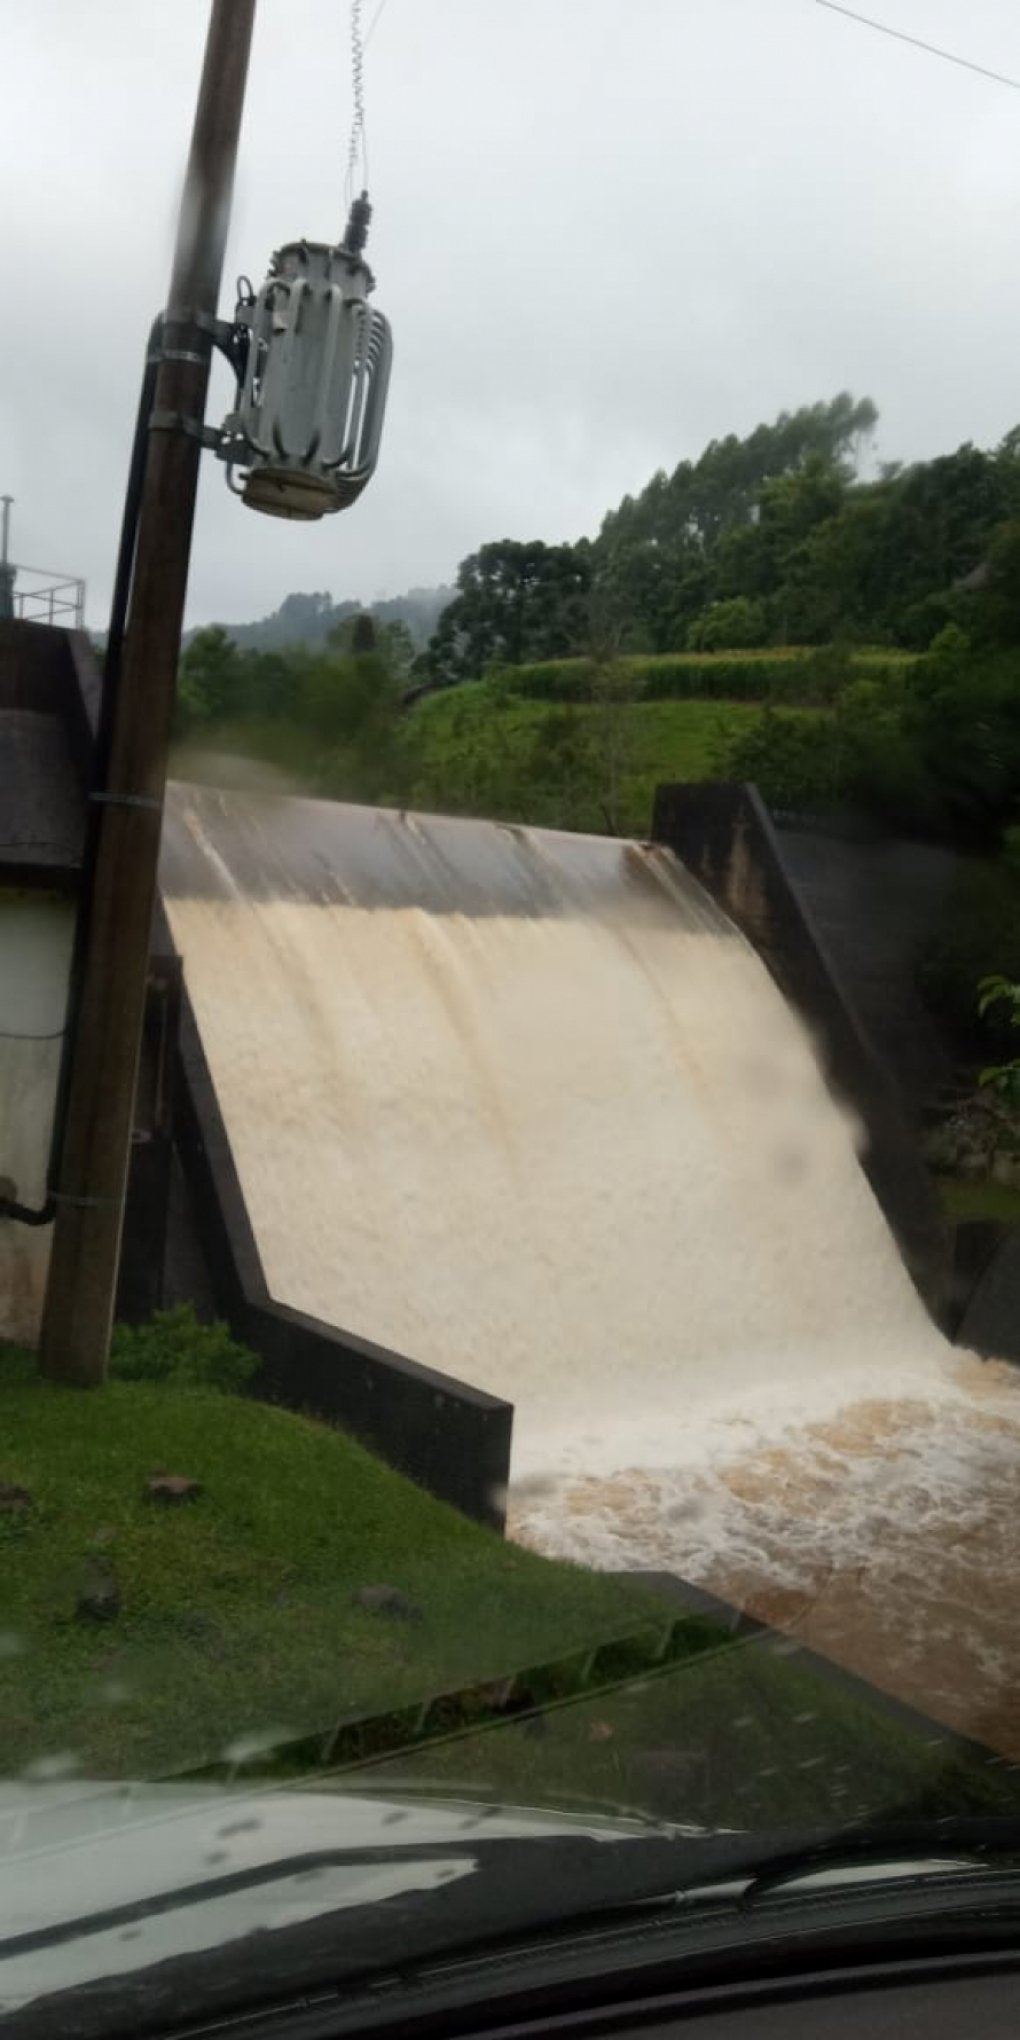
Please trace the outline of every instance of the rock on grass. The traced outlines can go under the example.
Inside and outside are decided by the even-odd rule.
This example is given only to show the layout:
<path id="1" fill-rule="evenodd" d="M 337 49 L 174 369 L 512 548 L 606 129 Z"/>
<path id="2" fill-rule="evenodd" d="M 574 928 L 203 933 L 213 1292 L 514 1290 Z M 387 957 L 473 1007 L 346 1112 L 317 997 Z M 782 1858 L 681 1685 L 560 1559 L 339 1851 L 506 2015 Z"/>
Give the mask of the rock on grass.
<path id="1" fill-rule="evenodd" d="M 352 1597 L 352 1605 L 372 1614 L 409 1622 L 420 1622 L 423 1618 L 423 1610 L 398 1589 L 390 1585 L 380 1584 L 363 1586 L 355 1591 Z"/>

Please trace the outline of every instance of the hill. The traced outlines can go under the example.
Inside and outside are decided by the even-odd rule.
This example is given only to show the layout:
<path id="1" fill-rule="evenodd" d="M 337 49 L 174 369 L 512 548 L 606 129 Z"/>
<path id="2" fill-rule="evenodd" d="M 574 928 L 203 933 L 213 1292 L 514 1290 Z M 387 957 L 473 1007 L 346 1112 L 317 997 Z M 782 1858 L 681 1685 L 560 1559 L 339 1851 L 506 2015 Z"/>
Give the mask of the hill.
<path id="1" fill-rule="evenodd" d="M 409 630 L 416 650 L 423 649 L 433 634 L 438 619 L 454 592 L 449 586 L 415 588 L 400 596 L 366 602 L 347 597 L 336 603 L 328 592 L 290 593 L 273 613 L 255 622 L 222 625 L 230 639 L 242 650 L 271 651 L 294 645 L 318 646 L 324 644 L 330 632 L 347 618 L 367 609 L 380 623 L 403 622 Z"/>

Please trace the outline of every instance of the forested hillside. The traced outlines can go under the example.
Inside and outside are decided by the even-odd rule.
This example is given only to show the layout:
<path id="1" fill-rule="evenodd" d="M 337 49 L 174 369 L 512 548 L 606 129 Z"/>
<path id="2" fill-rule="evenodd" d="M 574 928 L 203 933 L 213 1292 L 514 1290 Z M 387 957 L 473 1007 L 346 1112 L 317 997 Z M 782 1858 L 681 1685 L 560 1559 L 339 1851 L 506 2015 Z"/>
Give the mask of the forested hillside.
<path id="1" fill-rule="evenodd" d="M 1020 979 L 1020 427 L 990 452 L 970 446 L 910 468 L 863 471 L 876 408 L 844 395 L 711 445 L 611 511 L 596 538 L 570 546 L 508 540 L 484 545 L 464 562 L 426 650 L 390 604 L 369 619 L 324 597 L 289 598 L 272 624 L 296 613 L 316 627 L 302 642 L 245 646 L 223 628 L 198 632 L 183 657 L 179 698 L 180 770 L 221 773 L 225 752 L 317 794 L 630 835 L 647 831 L 657 782 L 710 776 L 753 780 L 774 808 L 816 814 L 849 810 L 895 832 L 957 844 L 968 857 L 958 910 L 928 974 L 932 995 L 967 1030 L 981 973 L 999 969 Z"/>
<path id="2" fill-rule="evenodd" d="M 844 394 L 761 425 L 744 440 L 732 436 L 710 443 L 699 458 L 662 471 L 605 517 L 597 538 L 560 546 L 504 541 L 485 544 L 460 566 L 455 597 L 440 619 L 428 651 L 429 674 L 438 685 L 480 676 L 488 665 L 557 658 L 610 642 L 616 650 L 655 653 L 843 642 L 923 650 L 949 622 L 999 644 L 1020 639 L 1020 596 L 1013 595 L 1013 569 L 1020 559 L 1020 427 L 990 452 L 968 445 L 928 462 L 861 473 L 878 414 L 873 403 Z M 996 601 L 975 601 L 993 583 Z"/>
<path id="3" fill-rule="evenodd" d="M 365 604 L 349 598 L 336 603 L 327 592 L 288 594 L 277 610 L 259 621 L 221 626 L 237 648 L 248 651 L 272 651 L 295 645 L 323 645 L 333 630 L 365 609 Z M 398 622 L 406 626 L 415 651 L 423 648 L 430 639 L 438 619 L 454 591 L 442 586 L 435 588 L 416 588 L 401 596 L 377 600 L 371 609 L 382 623 Z"/>

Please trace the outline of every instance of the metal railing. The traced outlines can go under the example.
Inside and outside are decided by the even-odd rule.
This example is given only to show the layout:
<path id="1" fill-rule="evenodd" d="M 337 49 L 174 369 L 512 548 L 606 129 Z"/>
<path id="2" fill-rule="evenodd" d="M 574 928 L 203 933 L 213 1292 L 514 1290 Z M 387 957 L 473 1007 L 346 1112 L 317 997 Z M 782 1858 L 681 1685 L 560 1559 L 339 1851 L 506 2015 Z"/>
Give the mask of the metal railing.
<path id="1" fill-rule="evenodd" d="M 53 571 L 11 564 L 13 613 L 17 618 L 77 629 L 84 629 L 86 582 L 78 577 L 60 575 Z"/>

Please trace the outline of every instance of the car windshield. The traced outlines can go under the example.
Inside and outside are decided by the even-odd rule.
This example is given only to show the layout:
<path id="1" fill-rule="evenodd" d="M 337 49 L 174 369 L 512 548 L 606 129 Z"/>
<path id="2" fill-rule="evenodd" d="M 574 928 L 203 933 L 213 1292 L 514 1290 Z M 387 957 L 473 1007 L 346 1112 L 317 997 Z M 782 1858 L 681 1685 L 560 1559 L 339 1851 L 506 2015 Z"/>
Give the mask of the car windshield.
<path id="1" fill-rule="evenodd" d="M 291 1948 L 273 1988 L 373 1970 L 397 1904 L 419 1953 L 730 1880 L 884 1878 L 900 1850 L 917 1891 L 949 1865 L 1011 1876 L 1020 1838 L 1020 1513 L 1020 426 L 1008 260 L 1020 27 L 1004 0 L 859 12 L 820 0 L 531 0 L 179 0 L 174 9 L 45 0 L 5 10 L 7 302 L 0 462 L 0 2021 L 122 1976 L 245 1943 L 246 2003 L 259 1999 L 261 1950 Z M 195 1974 L 190 2010 L 228 2009 L 240 1969 Z M 344 1913 L 344 1969 L 324 1931 Z"/>

